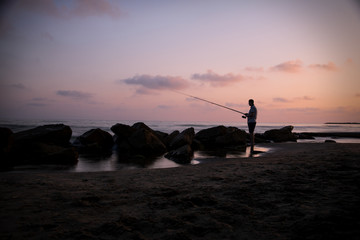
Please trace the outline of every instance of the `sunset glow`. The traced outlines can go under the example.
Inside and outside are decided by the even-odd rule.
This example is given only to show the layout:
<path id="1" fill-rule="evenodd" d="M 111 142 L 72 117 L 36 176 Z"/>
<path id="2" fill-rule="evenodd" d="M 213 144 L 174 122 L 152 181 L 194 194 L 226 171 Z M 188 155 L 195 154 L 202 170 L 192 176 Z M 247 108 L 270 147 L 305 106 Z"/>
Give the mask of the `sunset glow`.
<path id="1" fill-rule="evenodd" d="M 258 111 L 258 122 L 301 123 L 344 122 L 360 122 L 360 5 L 353 1 L 322 0 L 308 1 L 263 0 L 247 1 L 128 1 L 94 0 L 53 1 L 41 0 L 17 0 L 2 4 L 0 19 L 0 119 L 87 119 L 128 120 L 221 121 L 227 122 L 244 121 L 239 114 L 173 92 L 180 91 L 246 112 L 249 108 L 248 99 L 253 98 Z"/>

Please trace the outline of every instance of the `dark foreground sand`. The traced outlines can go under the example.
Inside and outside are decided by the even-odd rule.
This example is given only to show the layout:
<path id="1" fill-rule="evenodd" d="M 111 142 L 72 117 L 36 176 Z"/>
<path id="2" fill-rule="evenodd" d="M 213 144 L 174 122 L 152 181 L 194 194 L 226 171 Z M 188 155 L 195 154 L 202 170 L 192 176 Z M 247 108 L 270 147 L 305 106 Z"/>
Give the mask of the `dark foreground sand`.
<path id="1" fill-rule="evenodd" d="M 360 233 L 360 144 L 289 143 L 284 144 L 272 144 L 277 150 L 260 158 L 225 159 L 205 164 L 168 169 L 139 169 L 113 172 L 79 173 L 52 172 L 48 173 L 0 173 L 1 194 L 0 239 L 190 239 L 359 239 Z"/>

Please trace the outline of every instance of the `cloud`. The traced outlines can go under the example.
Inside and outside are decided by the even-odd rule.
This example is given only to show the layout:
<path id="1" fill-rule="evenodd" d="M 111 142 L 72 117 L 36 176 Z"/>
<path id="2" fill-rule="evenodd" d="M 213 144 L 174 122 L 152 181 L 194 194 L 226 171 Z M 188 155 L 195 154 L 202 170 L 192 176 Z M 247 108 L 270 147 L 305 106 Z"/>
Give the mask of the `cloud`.
<path id="1" fill-rule="evenodd" d="M 57 95 L 65 97 L 69 97 L 78 100 L 88 99 L 94 96 L 92 95 L 94 94 L 79 91 L 73 90 L 58 90 L 56 93 Z"/>
<path id="2" fill-rule="evenodd" d="M 310 101 L 314 100 L 314 98 L 307 96 L 303 96 L 301 97 L 295 97 L 292 99 L 288 99 L 280 97 L 273 98 L 274 103 L 275 102 L 279 102 L 286 103 L 300 101 L 304 100 L 306 101 Z"/>
<path id="3" fill-rule="evenodd" d="M 290 73 L 295 73 L 300 72 L 303 66 L 303 64 L 301 60 L 295 60 L 293 61 L 289 61 L 282 63 L 270 68 L 271 71 L 278 71 Z"/>
<path id="4" fill-rule="evenodd" d="M 313 64 L 309 65 L 309 68 L 324 70 L 329 71 L 337 71 L 338 69 L 338 68 L 333 62 L 329 62 L 326 64 Z"/>
<path id="5" fill-rule="evenodd" d="M 303 97 L 294 98 L 297 100 L 302 100 L 311 101 L 315 99 L 315 98 L 307 96 L 303 96 Z"/>
<path id="6" fill-rule="evenodd" d="M 165 105 L 158 105 L 157 108 L 166 110 L 174 108 L 172 107 L 174 106 Z"/>
<path id="7" fill-rule="evenodd" d="M 114 3 L 108 0 L 74 0 L 69 3 L 71 4 L 60 2 L 56 2 L 52 0 L 27 0 L 23 1 L 18 1 L 15 7 L 28 11 L 40 14 L 59 18 L 78 17 L 104 16 L 108 16 L 113 18 L 117 18 L 123 15 L 123 14 L 119 7 Z"/>
<path id="8" fill-rule="evenodd" d="M 287 108 L 283 110 L 285 110 L 285 111 L 300 112 L 319 112 L 320 109 L 318 108 Z"/>
<path id="9" fill-rule="evenodd" d="M 245 71 L 254 72 L 264 72 L 264 68 L 262 67 L 247 67 L 246 66 Z"/>
<path id="10" fill-rule="evenodd" d="M 207 73 L 201 74 L 193 74 L 191 78 L 195 80 L 204 81 L 202 82 L 210 83 L 210 85 L 215 86 L 225 86 L 234 83 L 244 80 L 246 78 L 239 74 L 237 75 L 230 73 L 224 75 L 220 75 L 210 70 L 208 70 Z"/>
<path id="11" fill-rule="evenodd" d="M 24 85 L 25 84 L 19 83 L 12 83 L 10 84 L 5 84 L 2 86 L 9 88 L 10 88 L 21 90 L 25 90 L 29 88 Z"/>
<path id="12" fill-rule="evenodd" d="M 286 103 L 291 102 L 291 100 L 279 97 L 275 97 L 277 98 L 273 98 L 274 103 L 275 102 L 279 102 Z"/>
<path id="13" fill-rule="evenodd" d="M 135 76 L 131 78 L 124 79 L 116 82 L 121 83 L 123 82 L 128 85 L 137 85 L 141 87 L 137 90 L 137 93 L 142 94 L 147 94 L 154 93 L 150 90 L 178 90 L 183 89 L 189 86 L 189 83 L 184 79 L 180 77 L 168 76 L 164 76 L 156 75 L 158 76 L 144 75 L 138 75 L 140 76 Z"/>
<path id="14" fill-rule="evenodd" d="M 122 11 L 119 8 L 119 7 L 113 4 L 106 0 L 79 0 L 75 1 L 75 5 L 76 4 L 74 8 L 71 12 L 71 14 L 77 16 L 81 17 L 96 16 L 107 15 L 111 17 L 116 18 L 120 17 L 122 15 Z"/>
<path id="15" fill-rule="evenodd" d="M 27 106 L 36 107 L 43 107 L 47 106 L 47 104 L 41 103 L 28 103 Z"/>

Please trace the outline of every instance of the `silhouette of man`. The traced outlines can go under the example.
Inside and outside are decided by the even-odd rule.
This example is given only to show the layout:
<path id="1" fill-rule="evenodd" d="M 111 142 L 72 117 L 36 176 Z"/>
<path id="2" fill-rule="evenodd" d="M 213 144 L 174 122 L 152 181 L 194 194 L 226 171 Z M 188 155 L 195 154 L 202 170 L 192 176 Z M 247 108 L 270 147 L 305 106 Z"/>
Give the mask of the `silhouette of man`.
<path id="1" fill-rule="evenodd" d="M 251 149 L 251 154 L 254 150 L 254 132 L 256 124 L 257 112 L 257 110 L 254 104 L 254 100 L 253 99 L 249 99 L 248 104 L 249 102 L 250 109 L 248 113 L 244 115 L 247 117 L 248 128 L 249 130 Z"/>

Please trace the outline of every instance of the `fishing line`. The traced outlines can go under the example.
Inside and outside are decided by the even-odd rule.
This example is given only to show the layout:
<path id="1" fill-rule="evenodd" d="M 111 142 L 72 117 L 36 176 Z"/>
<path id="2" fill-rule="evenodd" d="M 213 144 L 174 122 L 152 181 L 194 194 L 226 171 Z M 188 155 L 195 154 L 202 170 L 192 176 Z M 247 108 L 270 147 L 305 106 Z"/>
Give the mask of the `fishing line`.
<path id="1" fill-rule="evenodd" d="M 202 101 L 218 106 L 235 112 L 245 115 L 247 113 L 242 112 L 232 108 L 227 107 L 223 105 L 217 104 L 219 103 L 212 102 L 208 100 L 194 96 L 184 93 L 178 91 L 174 91 L 174 90 L 172 91 L 182 95 L 186 96 Z"/>

